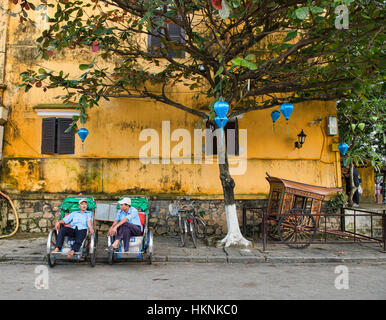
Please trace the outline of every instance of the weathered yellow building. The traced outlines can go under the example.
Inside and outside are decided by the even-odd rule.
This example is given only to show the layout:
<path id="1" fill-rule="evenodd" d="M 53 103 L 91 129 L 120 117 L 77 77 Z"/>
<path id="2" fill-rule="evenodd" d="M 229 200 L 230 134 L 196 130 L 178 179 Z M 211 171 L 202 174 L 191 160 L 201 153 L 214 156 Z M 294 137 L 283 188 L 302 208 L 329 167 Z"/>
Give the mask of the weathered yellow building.
<path id="1" fill-rule="evenodd" d="M 92 51 L 72 50 L 65 55 L 57 54 L 51 61 L 34 60 L 35 39 L 41 30 L 33 30 L 27 25 L 21 25 L 17 19 L 0 13 L 0 82 L 2 113 L 5 123 L 0 128 L 0 147 L 2 142 L 0 189 L 19 199 L 61 199 L 65 194 L 82 193 L 104 197 L 125 194 L 146 194 L 158 199 L 167 198 L 173 195 L 188 195 L 206 199 L 221 199 L 222 191 L 216 157 L 212 164 L 205 164 L 205 152 L 201 155 L 202 163 L 195 163 L 194 154 L 195 146 L 194 131 L 200 119 L 195 116 L 159 103 L 148 100 L 136 100 L 114 99 L 90 110 L 88 120 L 85 126 L 90 132 L 84 143 L 84 153 L 80 138 L 76 135 L 73 154 L 42 154 L 43 129 L 43 118 L 70 118 L 79 111 L 61 104 L 55 98 L 61 91 L 34 88 L 26 94 L 17 88 L 20 81 L 20 73 L 28 69 L 37 69 L 41 66 L 57 71 L 64 70 L 75 76 L 81 74 L 78 65 L 92 60 Z M 289 123 L 289 133 L 286 132 L 286 122 L 283 116 L 277 121 L 274 133 L 270 114 L 273 109 L 249 112 L 238 119 L 240 143 L 240 155 L 233 158 L 230 165 L 236 185 L 235 190 L 236 199 L 266 199 L 270 184 L 264 179 L 266 171 L 273 176 L 328 187 L 341 187 L 340 158 L 338 150 L 332 148 L 338 141 L 338 136 L 327 134 L 327 117 L 336 117 L 336 102 L 316 102 L 295 104 Z M 139 138 L 144 129 L 153 129 L 158 133 L 159 156 L 152 160 L 159 159 L 159 164 L 141 162 L 140 155 L 149 140 Z M 186 87 L 174 87 L 171 94 L 177 100 L 192 106 L 194 93 L 188 91 Z M 190 152 L 184 159 L 186 163 L 182 163 L 178 144 L 182 141 L 178 129 L 188 129 L 189 136 L 185 135 L 184 141 L 190 143 Z M 304 146 L 298 150 L 294 145 L 302 128 L 307 136 Z M 200 147 L 196 145 L 196 152 L 203 151 Z M 12 7 L 12 1 L 3 5 Z"/>

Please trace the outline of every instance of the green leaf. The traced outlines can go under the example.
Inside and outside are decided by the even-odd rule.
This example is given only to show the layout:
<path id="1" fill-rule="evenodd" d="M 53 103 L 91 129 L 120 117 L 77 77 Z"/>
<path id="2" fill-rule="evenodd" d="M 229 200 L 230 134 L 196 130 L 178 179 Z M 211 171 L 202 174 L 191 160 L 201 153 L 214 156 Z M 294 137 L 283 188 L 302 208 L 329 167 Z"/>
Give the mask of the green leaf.
<path id="1" fill-rule="evenodd" d="M 80 70 L 84 70 L 92 68 L 94 65 L 94 63 L 90 63 L 92 64 L 80 64 L 79 67 Z"/>
<path id="2" fill-rule="evenodd" d="M 223 66 L 220 66 L 220 67 L 217 71 L 214 77 L 215 77 L 215 78 L 221 74 L 222 74 L 222 73 L 224 70 Z"/>
<path id="3" fill-rule="evenodd" d="M 241 65 L 244 60 L 245 62 L 245 60 L 239 57 L 238 57 L 234 59 L 233 58 L 232 63 L 239 66 Z"/>
<path id="4" fill-rule="evenodd" d="M 324 9 L 316 6 L 311 6 L 310 9 L 313 14 L 317 14 L 325 12 L 324 11 Z"/>
<path id="5" fill-rule="evenodd" d="M 257 58 L 256 57 L 254 54 L 248 54 L 245 58 L 246 60 L 251 61 Z"/>
<path id="6" fill-rule="evenodd" d="M 295 31 L 291 32 L 287 33 L 287 34 L 284 40 L 282 41 L 285 42 L 289 41 L 293 39 L 297 36 L 297 31 Z"/>
<path id="7" fill-rule="evenodd" d="M 301 8 L 297 8 L 299 9 L 295 10 L 295 14 L 298 19 L 303 20 L 307 18 L 309 13 L 309 9 L 307 7 L 303 7 Z"/>
<path id="8" fill-rule="evenodd" d="M 359 122 L 358 127 L 362 132 L 365 127 L 365 124 L 364 123 L 360 123 Z"/>
<path id="9" fill-rule="evenodd" d="M 247 68 L 251 70 L 255 70 L 257 69 L 257 65 L 256 64 L 252 62 L 248 62 L 246 66 Z"/>

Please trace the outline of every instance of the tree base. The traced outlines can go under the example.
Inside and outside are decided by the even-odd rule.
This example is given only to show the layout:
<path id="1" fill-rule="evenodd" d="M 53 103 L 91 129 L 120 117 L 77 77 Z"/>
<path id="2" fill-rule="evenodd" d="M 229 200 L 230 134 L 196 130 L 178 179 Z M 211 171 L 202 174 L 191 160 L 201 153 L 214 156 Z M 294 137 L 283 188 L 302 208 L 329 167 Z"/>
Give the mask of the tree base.
<path id="1" fill-rule="evenodd" d="M 228 233 L 226 237 L 225 237 L 220 241 L 218 243 L 219 246 L 222 246 L 226 248 L 230 247 L 233 248 L 252 248 L 254 244 L 250 241 L 244 238 L 240 232 L 240 234 Z"/>
<path id="2" fill-rule="evenodd" d="M 236 204 L 226 205 L 225 208 L 227 220 L 228 231 L 227 236 L 217 243 L 217 246 L 222 246 L 226 248 L 230 247 L 239 248 L 249 248 L 253 247 L 252 242 L 245 239 L 241 233 L 238 222 L 237 218 L 236 209 Z"/>

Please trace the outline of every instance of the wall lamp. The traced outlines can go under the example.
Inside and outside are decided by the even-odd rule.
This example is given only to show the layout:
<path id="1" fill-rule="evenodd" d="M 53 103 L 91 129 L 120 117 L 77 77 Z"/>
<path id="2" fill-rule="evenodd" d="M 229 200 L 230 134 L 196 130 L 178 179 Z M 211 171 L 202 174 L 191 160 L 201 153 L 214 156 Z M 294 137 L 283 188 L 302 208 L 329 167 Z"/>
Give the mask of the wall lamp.
<path id="1" fill-rule="evenodd" d="M 299 141 L 295 142 L 295 148 L 299 148 L 298 149 L 302 148 L 303 143 L 304 144 L 306 136 L 308 136 L 304 133 L 303 128 L 300 133 L 299 135 L 298 133 L 298 140 Z"/>

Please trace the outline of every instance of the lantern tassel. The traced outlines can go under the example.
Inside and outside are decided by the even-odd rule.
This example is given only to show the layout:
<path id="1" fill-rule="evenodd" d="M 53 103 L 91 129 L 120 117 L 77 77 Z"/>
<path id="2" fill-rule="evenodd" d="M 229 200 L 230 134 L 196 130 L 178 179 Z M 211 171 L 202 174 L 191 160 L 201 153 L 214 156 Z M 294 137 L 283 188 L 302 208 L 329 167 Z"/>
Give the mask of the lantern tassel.
<path id="1" fill-rule="evenodd" d="M 82 152 L 84 152 L 84 144 L 82 142 Z"/>
<path id="2" fill-rule="evenodd" d="M 287 135 L 289 133 L 288 126 L 288 120 L 287 123 Z"/>
<path id="3" fill-rule="evenodd" d="M 275 125 L 273 123 L 273 133 L 275 133 Z"/>

